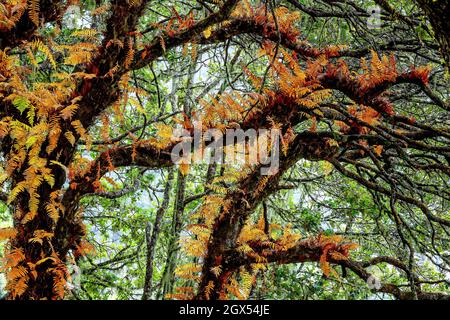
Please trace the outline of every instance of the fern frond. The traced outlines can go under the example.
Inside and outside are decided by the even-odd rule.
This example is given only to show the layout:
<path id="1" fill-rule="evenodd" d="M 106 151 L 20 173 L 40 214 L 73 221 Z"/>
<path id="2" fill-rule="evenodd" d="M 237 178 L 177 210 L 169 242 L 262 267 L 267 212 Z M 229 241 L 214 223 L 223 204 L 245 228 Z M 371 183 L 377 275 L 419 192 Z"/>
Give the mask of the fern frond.
<path id="1" fill-rule="evenodd" d="M 7 239 L 14 238 L 17 234 L 17 230 L 14 228 L 0 228 L 0 241 Z"/>
<path id="2" fill-rule="evenodd" d="M 30 19 L 36 26 L 39 26 L 40 2 L 39 0 L 28 0 L 28 11 Z"/>
<path id="3" fill-rule="evenodd" d="M 37 39 L 35 39 L 30 43 L 30 47 L 43 53 L 49 61 L 54 69 L 56 69 L 56 62 L 51 51 L 49 47 L 42 42 L 41 40 Z"/>

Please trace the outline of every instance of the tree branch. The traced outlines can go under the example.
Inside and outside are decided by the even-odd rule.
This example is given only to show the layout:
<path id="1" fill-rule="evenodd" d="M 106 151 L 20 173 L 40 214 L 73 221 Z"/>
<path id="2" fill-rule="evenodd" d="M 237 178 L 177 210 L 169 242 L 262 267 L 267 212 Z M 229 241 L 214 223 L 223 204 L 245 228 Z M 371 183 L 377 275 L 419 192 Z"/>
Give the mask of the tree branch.
<path id="1" fill-rule="evenodd" d="M 33 36 L 38 27 L 30 18 L 26 7 L 24 9 L 19 21 L 15 23 L 14 27 L 11 29 L 0 29 L 0 50 L 3 50 L 8 47 L 10 48 L 14 48 L 21 44 L 25 40 L 29 41 Z M 60 19 L 67 7 L 62 1 L 48 0 L 40 0 L 40 8 L 39 15 L 40 23 L 44 24 L 47 23 L 54 22 Z"/>

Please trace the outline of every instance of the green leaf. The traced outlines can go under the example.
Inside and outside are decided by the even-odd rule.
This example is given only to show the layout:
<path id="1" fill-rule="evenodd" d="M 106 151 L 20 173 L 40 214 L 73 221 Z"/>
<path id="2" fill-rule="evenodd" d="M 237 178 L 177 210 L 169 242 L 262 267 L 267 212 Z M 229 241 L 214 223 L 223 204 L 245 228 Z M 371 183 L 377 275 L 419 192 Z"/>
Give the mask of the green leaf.
<path id="1" fill-rule="evenodd" d="M 22 113 L 27 109 L 30 107 L 30 103 L 28 99 L 27 98 L 22 96 L 17 96 L 13 101 L 13 105 Z"/>

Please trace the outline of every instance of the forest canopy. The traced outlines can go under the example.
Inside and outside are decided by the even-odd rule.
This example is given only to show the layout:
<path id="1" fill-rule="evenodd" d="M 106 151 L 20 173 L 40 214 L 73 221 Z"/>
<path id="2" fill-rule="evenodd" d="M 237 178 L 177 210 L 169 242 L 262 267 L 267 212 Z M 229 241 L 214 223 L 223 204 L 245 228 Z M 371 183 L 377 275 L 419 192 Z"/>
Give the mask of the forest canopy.
<path id="1" fill-rule="evenodd" d="M 359 299 L 450 300 L 450 25 L 448 0 L 189 0 L 0 0 L 0 298 L 16 300 L 175 299 L 181 300 L 256 299 Z"/>

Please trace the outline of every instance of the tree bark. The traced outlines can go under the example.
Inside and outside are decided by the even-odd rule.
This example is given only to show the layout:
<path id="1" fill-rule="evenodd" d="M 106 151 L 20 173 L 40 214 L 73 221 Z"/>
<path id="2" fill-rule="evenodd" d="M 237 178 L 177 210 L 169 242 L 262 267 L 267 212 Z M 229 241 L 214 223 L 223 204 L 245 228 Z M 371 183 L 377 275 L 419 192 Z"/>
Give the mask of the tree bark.
<path id="1" fill-rule="evenodd" d="M 173 178 L 173 170 L 169 168 L 169 171 L 163 197 L 163 201 L 160 207 L 157 212 L 154 223 L 153 230 L 150 236 L 150 230 L 146 230 L 147 254 L 146 259 L 147 259 L 145 279 L 142 300 L 150 300 L 152 292 L 153 264 L 154 253 L 156 248 L 156 245 L 160 231 L 161 223 L 164 215 L 166 211 L 169 204 L 170 196 L 170 192 L 172 184 Z"/>

